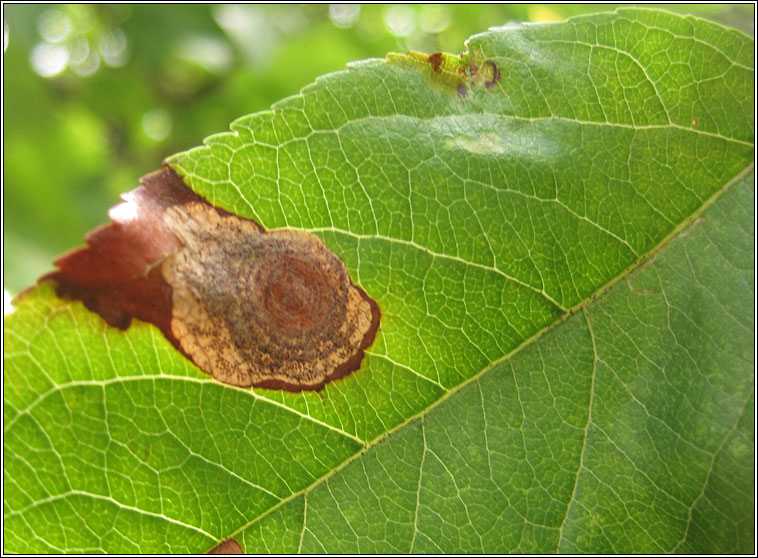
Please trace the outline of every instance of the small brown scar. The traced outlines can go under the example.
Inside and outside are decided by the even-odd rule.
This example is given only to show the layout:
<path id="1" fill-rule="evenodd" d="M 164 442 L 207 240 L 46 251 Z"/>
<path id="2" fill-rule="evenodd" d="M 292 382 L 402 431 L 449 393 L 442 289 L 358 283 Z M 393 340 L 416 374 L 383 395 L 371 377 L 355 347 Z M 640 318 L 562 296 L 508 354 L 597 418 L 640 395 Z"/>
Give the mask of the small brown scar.
<path id="1" fill-rule="evenodd" d="M 697 118 L 693 118 L 691 122 L 691 123 L 693 127 L 697 127 L 699 123 L 699 122 Z"/>
<path id="2" fill-rule="evenodd" d="M 701 223 L 707 223 L 707 219 L 701 217 L 697 219 L 685 230 L 677 235 L 677 238 L 682 238 L 690 236 L 693 232 L 696 227 Z"/>
<path id="3" fill-rule="evenodd" d="M 230 538 L 221 542 L 221 543 L 206 553 L 209 554 L 245 554 L 240 544 L 235 540 Z"/>
<path id="4" fill-rule="evenodd" d="M 442 71 L 441 66 L 443 60 L 443 56 L 442 52 L 436 52 L 428 56 L 428 61 L 436 73 L 440 73 Z"/>
<path id="5" fill-rule="evenodd" d="M 659 291 L 656 289 L 637 289 L 633 286 L 629 277 L 626 278 L 627 285 L 629 289 L 632 293 L 643 295 L 652 294 L 657 294 Z"/>
<path id="6" fill-rule="evenodd" d="M 168 168 L 143 178 L 141 187 L 123 196 L 126 202 L 110 212 L 113 223 L 87 235 L 88 247 L 75 251 L 55 261 L 60 270 L 45 277 L 55 279 L 59 296 L 83 301 L 89 309 L 100 314 L 109 324 L 126 330 L 133 317 L 158 326 L 169 341 L 200 368 L 220 382 L 241 387 L 260 387 L 293 391 L 316 390 L 359 369 L 366 350 L 376 338 L 381 315 L 378 304 L 365 291 L 353 283 L 342 260 L 311 233 L 289 230 L 266 231 L 257 223 L 215 207 L 189 189 L 174 171 Z"/>
<path id="7" fill-rule="evenodd" d="M 491 75 L 486 77 L 490 77 L 484 83 L 485 88 L 489 90 L 500 81 L 501 77 L 500 71 L 497 65 L 491 60 L 487 60 L 482 64 L 489 67 L 491 71 Z"/>

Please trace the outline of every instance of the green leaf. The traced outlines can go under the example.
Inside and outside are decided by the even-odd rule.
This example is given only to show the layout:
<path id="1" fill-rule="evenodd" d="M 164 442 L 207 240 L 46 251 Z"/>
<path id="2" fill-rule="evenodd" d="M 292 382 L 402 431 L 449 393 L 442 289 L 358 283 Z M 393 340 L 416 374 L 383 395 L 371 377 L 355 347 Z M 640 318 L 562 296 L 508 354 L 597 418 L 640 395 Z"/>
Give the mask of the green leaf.
<path id="1" fill-rule="evenodd" d="M 238 389 L 219 384 L 187 362 L 153 326 L 136 322 L 125 332 L 112 329 L 78 303 L 59 300 L 46 282 L 25 295 L 5 322 L 4 476 L 5 552 L 200 552 L 233 535 L 247 552 L 671 552 L 753 553 L 753 175 L 754 42 L 743 34 L 698 19 L 632 8 L 553 24 L 492 31 L 472 37 L 462 58 L 445 55 L 438 69 L 419 53 L 363 62 L 326 77 L 268 111 L 240 119 L 201 147 L 168 159 L 190 186 L 215 204 L 272 228 L 287 227 L 313 231 L 344 260 L 354 280 L 381 304 L 381 328 L 361 370 L 317 393 Z"/>

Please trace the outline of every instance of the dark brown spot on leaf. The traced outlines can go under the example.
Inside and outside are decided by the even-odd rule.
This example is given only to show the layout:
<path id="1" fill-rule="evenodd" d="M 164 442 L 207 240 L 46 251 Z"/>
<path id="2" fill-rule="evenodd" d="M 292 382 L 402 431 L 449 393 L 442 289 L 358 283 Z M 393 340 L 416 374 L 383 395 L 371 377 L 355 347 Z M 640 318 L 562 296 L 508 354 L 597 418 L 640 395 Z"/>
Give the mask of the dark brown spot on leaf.
<path id="1" fill-rule="evenodd" d="M 170 168 L 145 177 L 141 187 L 125 196 L 126 203 L 111 210 L 112 225 L 96 230 L 87 237 L 89 247 L 74 252 L 56 261 L 59 271 L 49 276 L 58 281 L 58 295 L 81 300 L 113 326 L 127 328 L 133 316 L 159 326 L 168 339 L 200 368 L 222 382 L 243 387 L 253 386 L 291 390 L 317 389 L 358 369 L 367 347 L 374 341 L 381 315 L 377 303 L 351 281 L 343 262 L 316 237 L 304 232 L 285 230 L 266 232 L 256 223 L 216 208 L 192 192 Z"/>
<path id="2" fill-rule="evenodd" d="M 245 554 L 240 544 L 236 540 L 232 539 L 227 539 L 206 553 L 209 554 Z"/>
<path id="3" fill-rule="evenodd" d="M 436 73 L 441 73 L 441 65 L 443 60 L 443 56 L 442 52 L 437 52 L 429 55 L 428 60 L 432 67 Z"/>

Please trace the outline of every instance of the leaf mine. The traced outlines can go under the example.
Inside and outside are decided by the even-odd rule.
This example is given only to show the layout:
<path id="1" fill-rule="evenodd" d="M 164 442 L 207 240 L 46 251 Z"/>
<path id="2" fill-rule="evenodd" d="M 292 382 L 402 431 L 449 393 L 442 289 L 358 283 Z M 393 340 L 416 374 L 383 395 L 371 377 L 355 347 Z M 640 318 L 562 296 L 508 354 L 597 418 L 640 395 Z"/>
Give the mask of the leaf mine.
<path id="1" fill-rule="evenodd" d="M 390 53 L 387 57 L 388 61 L 416 68 L 426 73 L 432 83 L 455 93 L 461 99 L 467 99 L 470 86 L 491 90 L 500 80 L 502 76 L 500 69 L 493 59 L 485 59 L 477 63 L 468 52 L 458 56 L 442 52 L 438 52 L 428 55 L 424 53 L 415 51 L 409 51 L 405 54 Z"/>
<path id="2" fill-rule="evenodd" d="M 381 315 L 377 303 L 352 282 L 343 262 L 314 235 L 292 230 L 265 231 L 260 225 L 215 207 L 189 190 L 175 172 L 168 169 L 146 176 L 140 188 L 123 196 L 126 201 L 109 212 L 114 223 L 87 235 L 88 247 L 71 253 L 55 262 L 60 270 L 47 276 L 57 280 L 59 296 L 81 300 L 110 324 L 125 329 L 133 317 L 158 325 L 166 337 L 201 369 L 223 383 L 243 387 L 255 386 L 293 391 L 315 390 L 358 369 L 367 347 L 373 343 Z"/>

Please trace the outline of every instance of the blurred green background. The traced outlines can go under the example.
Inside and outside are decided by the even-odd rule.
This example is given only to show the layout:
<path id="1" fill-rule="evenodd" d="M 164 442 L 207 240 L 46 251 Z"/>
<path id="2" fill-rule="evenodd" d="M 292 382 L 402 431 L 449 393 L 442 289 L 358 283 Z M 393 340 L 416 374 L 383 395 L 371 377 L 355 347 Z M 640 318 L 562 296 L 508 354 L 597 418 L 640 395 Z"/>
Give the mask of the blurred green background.
<path id="1" fill-rule="evenodd" d="M 159 168 L 163 157 L 199 144 L 205 136 L 226 130 L 230 122 L 240 116 L 268 108 L 273 101 L 296 93 L 318 75 L 342 69 L 347 62 L 408 50 L 460 52 L 468 35 L 513 22 L 561 20 L 576 14 L 611 10 L 619 5 L 305 5 L 3 5 L 3 10 L 4 47 L 3 80 L 3 281 L 6 301 L 50 269 L 55 256 L 82 244 L 87 231 L 108 221 L 107 209 L 119 202 L 119 194 L 136 187 L 140 176 Z M 661 5 L 657 7 L 707 18 L 754 34 L 753 5 Z"/>

